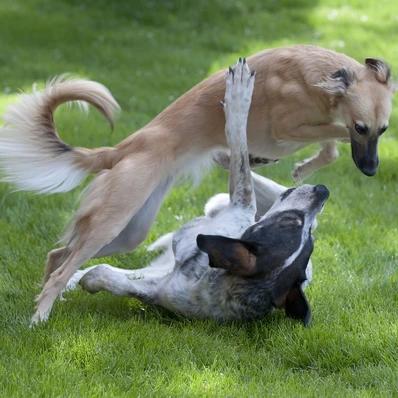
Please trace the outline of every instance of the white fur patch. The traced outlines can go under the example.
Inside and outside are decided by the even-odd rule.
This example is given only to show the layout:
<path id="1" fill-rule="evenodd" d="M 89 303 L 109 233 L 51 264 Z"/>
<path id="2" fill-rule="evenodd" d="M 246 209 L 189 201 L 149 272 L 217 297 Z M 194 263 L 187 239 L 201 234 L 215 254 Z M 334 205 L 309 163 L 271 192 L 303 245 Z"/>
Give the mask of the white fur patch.
<path id="1" fill-rule="evenodd" d="M 171 232 L 163 235 L 150 245 L 148 246 L 147 250 L 151 252 L 153 251 L 162 250 L 164 251 L 172 246 L 173 233 Z"/>
<path id="2" fill-rule="evenodd" d="M 18 190 L 22 190 L 35 191 L 39 193 L 48 193 L 65 192 L 69 191 L 78 185 L 86 176 L 87 172 L 75 166 L 69 153 L 66 153 L 56 157 L 50 153 L 46 153 L 32 143 L 22 143 L 17 140 L 7 140 L 4 136 L 4 128 L 0 140 L 0 168 L 5 176 L 1 180 L 15 185 Z"/>
<path id="3" fill-rule="evenodd" d="M 229 194 L 225 193 L 220 193 L 211 197 L 206 203 L 204 209 L 204 214 L 208 217 L 212 217 L 216 216 L 219 212 L 228 207 L 230 203 L 230 199 Z"/>
<path id="4" fill-rule="evenodd" d="M 297 258 L 301 252 L 308 238 L 309 233 L 308 230 L 305 229 L 309 227 L 304 226 L 300 244 L 299 248 L 286 259 L 282 267 L 282 269 L 283 269 L 293 264 L 293 263 Z"/>

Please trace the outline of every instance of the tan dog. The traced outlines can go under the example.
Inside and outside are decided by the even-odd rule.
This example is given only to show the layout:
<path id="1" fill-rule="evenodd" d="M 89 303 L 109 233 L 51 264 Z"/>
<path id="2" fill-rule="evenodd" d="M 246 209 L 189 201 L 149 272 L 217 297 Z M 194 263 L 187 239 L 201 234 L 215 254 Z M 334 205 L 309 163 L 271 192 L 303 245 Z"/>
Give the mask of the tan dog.
<path id="1" fill-rule="evenodd" d="M 219 103 L 225 92 L 224 72 L 219 72 L 200 83 L 174 102 L 148 124 L 113 148 L 86 149 L 70 147 L 61 141 L 54 126 L 53 113 L 56 107 L 65 101 L 80 100 L 88 102 L 97 107 L 110 120 L 117 105 L 110 93 L 98 83 L 79 80 L 61 80 L 52 82 L 43 92 L 23 96 L 20 103 L 10 108 L 5 116 L 5 124 L 0 133 L 0 165 L 8 181 L 23 189 L 44 192 L 58 192 L 71 190 L 89 173 L 99 173 L 90 185 L 64 239 L 65 247 L 51 251 L 48 257 L 44 287 L 38 299 L 37 310 L 31 322 L 36 323 L 47 319 L 55 300 L 73 274 L 84 262 L 93 257 L 132 250 L 144 239 L 166 193 L 178 176 L 197 172 L 218 150 L 226 148 L 223 110 Z M 376 59 L 366 59 L 365 66 L 342 54 L 312 46 L 298 46 L 264 51 L 247 59 L 252 69 L 256 70 L 256 80 L 247 130 L 249 151 L 254 156 L 272 160 L 287 156 L 311 143 L 320 142 L 323 148 L 319 154 L 298 167 L 295 172 L 296 178 L 305 175 L 335 159 L 337 155 L 335 140 L 351 140 L 353 159 L 358 168 L 367 175 L 374 175 L 378 166 L 377 145 L 379 136 L 388 127 L 393 89 L 388 65 Z"/>

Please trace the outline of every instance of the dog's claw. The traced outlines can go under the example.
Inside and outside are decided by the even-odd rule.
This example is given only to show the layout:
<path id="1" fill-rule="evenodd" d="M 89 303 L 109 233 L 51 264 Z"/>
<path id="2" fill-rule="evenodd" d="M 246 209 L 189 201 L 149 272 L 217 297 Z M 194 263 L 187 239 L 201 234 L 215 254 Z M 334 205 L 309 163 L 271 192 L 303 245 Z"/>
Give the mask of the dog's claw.
<path id="1" fill-rule="evenodd" d="M 36 311 L 34 315 L 32 316 L 31 321 L 29 327 L 31 329 L 41 324 L 44 324 L 48 319 L 50 311 L 47 311 L 43 313 Z"/>

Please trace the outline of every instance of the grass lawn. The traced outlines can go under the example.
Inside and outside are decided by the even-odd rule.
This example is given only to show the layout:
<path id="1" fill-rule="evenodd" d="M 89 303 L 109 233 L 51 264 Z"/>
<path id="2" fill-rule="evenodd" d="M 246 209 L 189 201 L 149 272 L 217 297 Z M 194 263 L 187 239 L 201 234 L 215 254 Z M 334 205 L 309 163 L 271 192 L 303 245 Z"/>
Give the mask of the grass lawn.
<path id="1" fill-rule="evenodd" d="M 43 196 L 12 192 L 12 187 L 2 184 L 0 190 L 0 397 L 52 396 L 217 396 L 221 397 L 374 396 L 398 396 L 398 252 L 396 199 L 398 192 L 398 111 L 394 111 L 390 126 L 380 145 L 381 166 L 376 178 L 365 177 L 354 167 L 348 146 L 341 145 L 342 158 L 309 179 L 309 183 L 324 183 L 330 188 L 331 196 L 324 213 L 320 216 L 314 255 L 314 280 L 307 292 L 313 311 L 313 324 L 308 329 L 276 312 L 261 322 L 221 325 L 212 322 L 184 320 L 135 301 L 111 296 L 104 293 L 92 296 L 78 290 L 67 295 L 67 301 L 57 303 L 48 324 L 33 330 L 27 328 L 33 310 L 33 299 L 38 292 L 46 253 L 53 247 L 72 213 L 83 187 L 65 195 Z M 398 70 L 398 3 L 393 1 L 303 0 L 226 1 L 222 0 L 134 0 L 1 0 L 0 5 L 0 113 L 14 100 L 17 92 L 57 74 L 70 72 L 102 82 L 110 88 L 124 109 L 112 133 L 95 110 L 86 117 L 74 109 L 61 109 L 57 114 L 57 126 L 66 142 L 81 146 L 112 145 L 148 121 L 179 95 L 213 72 L 234 62 L 239 55 L 247 55 L 264 48 L 300 43 L 312 43 L 342 51 L 360 60 L 367 56 L 382 56 Z M 164 204 L 147 240 L 132 254 L 113 257 L 103 261 L 121 267 L 139 267 L 150 260 L 145 247 L 161 234 L 176 228 L 192 217 L 201 214 L 206 198 L 227 188 L 227 174 L 215 169 L 197 188 L 186 185 L 175 188 Z M 315 150 L 311 148 L 260 172 L 290 186 L 290 171 L 294 162 Z"/>

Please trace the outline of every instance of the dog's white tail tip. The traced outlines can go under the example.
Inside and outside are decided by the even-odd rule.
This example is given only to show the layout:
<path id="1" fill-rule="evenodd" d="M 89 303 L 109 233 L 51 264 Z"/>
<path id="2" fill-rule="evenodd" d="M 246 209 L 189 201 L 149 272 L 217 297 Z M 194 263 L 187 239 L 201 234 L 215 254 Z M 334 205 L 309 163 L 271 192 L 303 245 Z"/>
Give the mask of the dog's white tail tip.
<path id="1" fill-rule="evenodd" d="M 39 92 L 34 88 L 32 93 L 21 95 L 19 101 L 8 108 L 4 116 L 5 125 L 0 130 L 0 169 L 3 181 L 13 184 L 19 190 L 34 191 L 38 193 L 52 193 L 69 191 L 78 185 L 90 171 L 89 166 L 82 166 L 83 162 L 78 161 L 87 156 L 85 152 L 76 150 L 62 141 L 59 136 L 54 125 L 53 112 L 61 103 L 75 102 L 93 105 L 106 117 L 112 126 L 115 113 L 119 110 L 119 106 L 107 88 L 100 83 L 79 79 L 67 79 L 64 75 L 50 81 L 43 91 Z"/>

